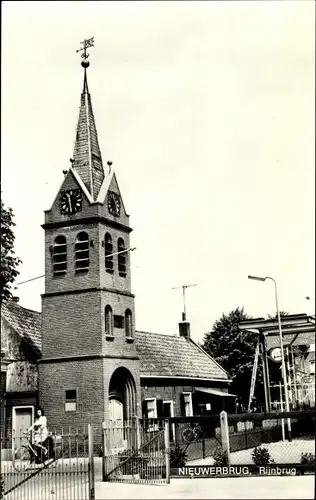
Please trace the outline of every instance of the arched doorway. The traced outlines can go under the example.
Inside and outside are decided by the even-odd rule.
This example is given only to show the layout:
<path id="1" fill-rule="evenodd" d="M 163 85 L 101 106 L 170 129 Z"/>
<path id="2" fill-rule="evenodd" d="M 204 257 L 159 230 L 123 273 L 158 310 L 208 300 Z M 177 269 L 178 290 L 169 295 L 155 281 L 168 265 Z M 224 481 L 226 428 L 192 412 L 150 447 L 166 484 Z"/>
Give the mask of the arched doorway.
<path id="1" fill-rule="evenodd" d="M 135 420 L 133 423 L 132 419 L 136 414 L 136 386 L 132 375 L 126 368 L 120 367 L 113 372 L 109 386 L 109 397 L 108 410 L 109 420 L 108 449 L 114 452 L 122 451 L 136 443 L 137 436 L 133 431 L 134 429 L 136 433 Z"/>
<path id="2" fill-rule="evenodd" d="M 131 420 L 136 414 L 136 386 L 132 374 L 125 367 L 117 368 L 112 375 L 109 386 L 109 421 L 126 420 Z"/>

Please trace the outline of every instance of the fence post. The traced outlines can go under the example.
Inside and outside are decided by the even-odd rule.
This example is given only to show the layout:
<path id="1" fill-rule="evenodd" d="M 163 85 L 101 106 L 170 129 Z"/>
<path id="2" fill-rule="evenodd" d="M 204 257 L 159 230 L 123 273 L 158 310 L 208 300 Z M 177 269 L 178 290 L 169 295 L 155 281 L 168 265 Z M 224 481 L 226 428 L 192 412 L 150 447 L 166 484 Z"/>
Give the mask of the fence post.
<path id="1" fill-rule="evenodd" d="M 107 448 L 106 437 L 106 431 L 105 422 L 102 422 L 102 481 L 105 481 L 106 479 L 107 470 L 106 465 Z"/>
<path id="2" fill-rule="evenodd" d="M 169 419 L 165 420 L 164 435 L 165 453 L 166 473 L 166 481 L 168 485 L 170 482 L 170 448 L 169 429 Z"/>
<path id="3" fill-rule="evenodd" d="M 94 476 L 94 455 L 93 450 L 94 452 L 93 437 L 93 430 L 91 424 L 88 424 L 88 441 L 89 463 L 89 500 L 95 500 Z"/>
<path id="4" fill-rule="evenodd" d="M 231 462 L 230 457 L 230 452 L 229 433 L 228 424 L 227 413 L 223 410 L 220 414 L 220 423 L 221 435 L 222 449 L 227 452 L 228 463 L 229 467 Z"/>
<path id="5" fill-rule="evenodd" d="M 135 417 L 136 425 L 136 449 L 140 449 L 141 445 L 140 428 L 140 424 L 138 416 Z"/>

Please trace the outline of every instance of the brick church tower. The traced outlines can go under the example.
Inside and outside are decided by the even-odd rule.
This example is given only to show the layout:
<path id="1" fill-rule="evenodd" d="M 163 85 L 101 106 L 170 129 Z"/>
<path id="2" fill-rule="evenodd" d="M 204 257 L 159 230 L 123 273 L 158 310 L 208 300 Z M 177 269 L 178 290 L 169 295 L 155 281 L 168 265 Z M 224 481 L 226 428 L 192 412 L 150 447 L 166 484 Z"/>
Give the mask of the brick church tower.
<path id="1" fill-rule="evenodd" d="M 100 426 L 103 420 L 127 419 L 140 414 L 140 390 L 139 361 L 134 340 L 135 325 L 134 296 L 131 292 L 130 247 L 130 234 L 129 217 L 126 211 L 115 174 L 110 167 L 104 170 L 98 139 L 87 79 L 88 65 L 85 40 L 83 58 L 84 78 L 74 151 L 70 166 L 50 210 L 45 212 L 45 269 L 45 292 L 42 296 L 42 357 L 39 368 L 39 400 L 48 418 L 48 427 L 55 427 L 88 423 Z"/>

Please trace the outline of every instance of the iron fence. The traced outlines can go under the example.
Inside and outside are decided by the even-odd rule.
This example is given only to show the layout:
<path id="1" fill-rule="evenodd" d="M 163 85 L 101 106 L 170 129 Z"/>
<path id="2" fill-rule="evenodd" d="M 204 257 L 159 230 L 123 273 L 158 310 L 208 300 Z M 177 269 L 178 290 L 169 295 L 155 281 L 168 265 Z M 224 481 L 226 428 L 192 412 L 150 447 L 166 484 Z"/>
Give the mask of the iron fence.
<path id="1" fill-rule="evenodd" d="M 139 420 L 136 418 L 130 421 L 103 422 L 103 441 L 104 445 L 103 468 L 103 481 L 112 481 L 155 484 L 168 482 L 169 478 L 168 467 L 169 467 L 168 446 L 168 438 L 169 430 L 163 421 Z"/>
<path id="2" fill-rule="evenodd" d="M 183 456 L 183 461 L 189 464 L 193 461 L 211 456 L 221 447 L 221 440 L 219 415 L 213 415 L 209 416 L 179 417 L 173 417 L 168 420 L 169 426 L 172 430 L 170 433 L 171 439 L 170 438 L 171 467 L 177 467 L 181 456 Z"/>
<path id="3" fill-rule="evenodd" d="M 49 499 L 62 500 L 90 500 L 94 494 L 93 459 L 93 439 L 91 426 L 86 425 L 82 428 L 63 428 L 50 433 L 49 437 L 43 444 L 44 449 L 34 445 L 32 438 L 27 439 L 25 434 L 18 436 L 13 435 L 11 439 L 1 443 L 1 475 L 3 479 L 4 496 L 5 500 L 22 500 L 26 499 L 43 500 Z"/>
<path id="4" fill-rule="evenodd" d="M 282 412 L 277 412 L 266 414 L 263 413 L 259 414 L 254 413 L 234 415 L 228 415 L 229 442 L 230 444 L 230 459 L 232 465 L 243 464 L 253 464 L 257 461 L 263 461 L 262 465 L 283 464 L 300 464 L 315 463 L 315 411 L 297 411 L 288 413 Z M 264 455 L 267 458 L 259 458 Z"/>

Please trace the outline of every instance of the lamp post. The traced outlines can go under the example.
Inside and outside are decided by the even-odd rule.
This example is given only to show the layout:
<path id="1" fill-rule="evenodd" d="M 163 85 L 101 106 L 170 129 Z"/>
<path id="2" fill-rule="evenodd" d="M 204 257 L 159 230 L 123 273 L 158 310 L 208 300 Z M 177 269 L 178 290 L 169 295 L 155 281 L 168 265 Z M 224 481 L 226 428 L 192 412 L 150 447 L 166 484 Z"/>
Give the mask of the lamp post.
<path id="1" fill-rule="evenodd" d="M 274 278 L 267 276 L 263 278 L 263 277 L 252 276 L 248 275 L 248 279 L 250 279 L 264 282 L 268 279 L 274 282 L 275 292 L 275 296 L 277 315 L 279 333 L 280 343 L 281 354 L 282 374 L 284 388 L 285 398 L 285 408 L 286 412 L 290 412 L 289 405 L 288 391 L 287 382 L 287 378 L 285 361 L 284 356 L 283 340 L 282 333 L 281 320 L 278 302 L 277 284 Z M 287 420 L 288 434 L 288 438 L 291 442 L 291 422 L 289 417 Z"/>

